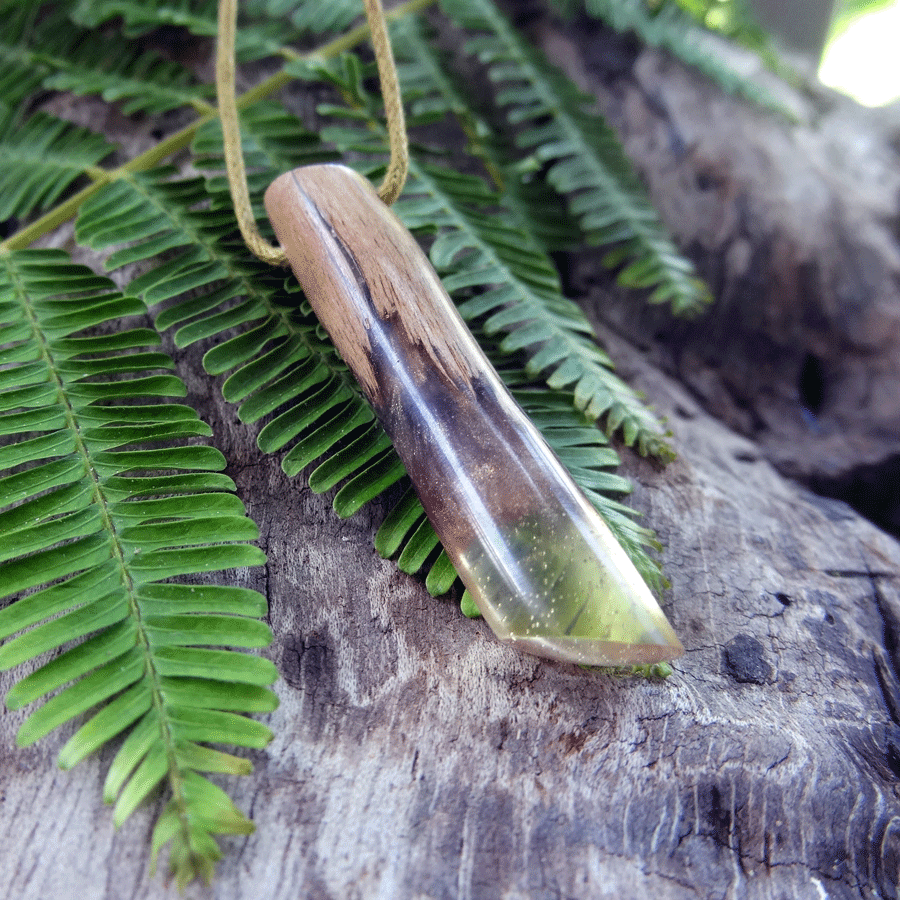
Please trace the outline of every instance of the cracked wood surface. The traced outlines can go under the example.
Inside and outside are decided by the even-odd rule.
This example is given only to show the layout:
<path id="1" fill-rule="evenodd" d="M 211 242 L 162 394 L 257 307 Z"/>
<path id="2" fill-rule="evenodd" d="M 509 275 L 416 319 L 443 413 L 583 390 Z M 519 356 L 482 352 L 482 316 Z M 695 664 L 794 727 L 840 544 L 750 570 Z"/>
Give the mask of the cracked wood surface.
<path id="1" fill-rule="evenodd" d="M 596 317 L 647 351 L 656 364 L 677 376 L 715 417 L 754 440 L 779 471 L 812 484 L 832 496 L 870 474 L 886 483 L 880 503 L 896 531 L 900 531 L 900 446 L 900 240 L 900 103 L 881 110 L 866 109 L 810 80 L 796 91 L 768 76 L 751 54 L 717 42 L 714 49 L 737 69 L 755 73 L 797 121 L 765 113 L 729 95 L 664 54 L 645 50 L 633 56 L 626 43 L 593 24 L 581 22 L 567 29 L 545 28 L 540 39 L 549 55 L 598 102 L 616 128 L 664 220 L 712 288 L 717 302 L 696 321 L 674 323 L 663 309 L 646 305 L 638 294 L 607 304 L 597 254 L 581 253 L 569 276 L 575 293 L 595 296 Z"/>
<path id="2" fill-rule="evenodd" d="M 612 677 L 527 657 L 497 645 L 482 622 L 465 620 L 453 603 L 430 600 L 420 585 L 368 550 L 377 515 L 341 522 L 297 480 L 287 481 L 274 460 L 253 453 L 250 434 L 213 400 L 207 407 L 217 434 L 228 434 L 231 471 L 261 528 L 270 565 L 247 578 L 269 597 L 276 640 L 268 652 L 282 672 L 280 709 L 267 719 L 277 736 L 268 750 L 254 754 L 256 774 L 228 786 L 258 825 L 254 836 L 228 840 L 214 888 L 190 887 L 186 896 L 228 898 L 511 897 L 808 898 L 895 897 L 900 843 L 900 745 L 897 626 L 900 616 L 900 546 L 843 505 L 807 494 L 775 473 L 754 445 L 714 422 L 675 384 L 618 345 L 614 351 L 671 421 L 680 458 L 662 473 L 648 462 L 632 461 L 637 504 L 666 542 L 665 565 L 673 584 L 664 604 L 688 651 L 668 682 Z M 10 749 L 19 714 L 4 714 L 2 878 L 24 900 L 68 891 L 94 898 L 162 898 L 174 891 L 146 872 L 151 812 L 140 812 L 116 834 L 99 792 L 109 752 L 65 774 L 52 767 L 64 733 L 22 752 Z M 208 390 L 190 369 L 184 373 L 195 392 Z"/>
<path id="3" fill-rule="evenodd" d="M 793 900 L 898 897 L 900 857 L 900 545 L 839 502 L 822 499 L 780 476 L 766 459 L 802 458 L 800 431 L 777 431 L 779 415 L 768 416 L 762 443 L 753 443 L 709 416 L 708 408 L 743 428 L 735 400 L 719 401 L 722 385 L 735 384 L 738 355 L 731 345 L 722 368 L 675 366 L 692 391 L 655 368 L 625 340 L 603 333 L 623 371 L 669 417 L 680 459 L 664 470 L 630 457 L 626 469 L 636 482 L 634 501 L 665 543 L 663 562 L 672 584 L 662 603 L 688 651 L 667 682 L 611 677 L 517 654 L 496 644 L 484 623 L 465 619 L 452 602 L 429 599 L 422 585 L 374 555 L 370 541 L 383 509 L 338 522 L 328 504 L 254 449 L 254 436 L 201 373 L 199 353 L 179 354 L 178 369 L 225 456 L 270 558 L 265 570 L 244 573 L 247 584 L 266 592 L 276 639 L 267 653 L 279 667 L 281 707 L 266 720 L 277 736 L 268 750 L 253 754 L 255 775 L 226 784 L 236 801 L 257 823 L 255 835 L 224 840 L 225 854 L 212 889 L 191 885 L 185 896 L 220 900 L 402 898 L 615 898 Z M 64 773 L 54 768 L 55 755 L 75 727 L 64 728 L 26 751 L 13 749 L 21 712 L 0 716 L 0 889 L 21 900 L 68 894 L 99 900 L 159 900 L 176 892 L 147 870 L 149 838 L 157 808 L 139 812 L 116 833 L 100 794 L 111 750 Z M 652 187 L 665 183 L 672 205 L 697 201 L 662 160 Z M 855 418 L 842 406 L 833 413 L 852 444 Z M 670 89 L 676 77 L 651 53 L 640 72 L 659 66 Z M 890 321 L 891 297 L 877 301 L 873 314 Z M 822 337 L 822 359 L 839 360 L 838 350 Z M 890 422 L 889 394 L 880 393 L 881 422 Z M 890 362 L 882 354 L 871 377 L 881 379 Z M 846 366 L 862 367 L 868 357 L 856 351 Z M 785 397 L 762 393 L 767 409 Z M 856 432 L 867 449 L 875 437 Z M 611 322 L 623 332 L 626 313 Z"/>

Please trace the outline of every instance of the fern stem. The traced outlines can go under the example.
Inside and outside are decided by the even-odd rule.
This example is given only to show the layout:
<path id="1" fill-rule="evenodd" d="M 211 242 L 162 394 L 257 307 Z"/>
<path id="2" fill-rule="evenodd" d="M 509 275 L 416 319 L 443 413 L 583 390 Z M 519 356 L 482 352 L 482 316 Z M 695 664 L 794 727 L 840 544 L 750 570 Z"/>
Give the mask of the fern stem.
<path id="1" fill-rule="evenodd" d="M 90 166 L 85 169 L 83 174 L 90 178 L 92 182 L 98 182 L 102 184 L 105 184 L 112 180 L 110 176 L 111 170 L 104 169 L 100 166 Z"/>
<path id="2" fill-rule="evenodd" d="M 195 112 L 202 116 L 215 115 L 216 111 L 215 105 L 201 99 L 195 98 L 190 101 L 190 104 L 193 108 Z"/>
<path id="3" fill-rule="evenodd" d="M 211 106 L 211 112 L 201 116 L 192 123 L 164 139 L 153 147 L 116 169 L 106 170 L 103 178 L 93 172 L 86 173 L 94 180 L 87 186 L 1 243 L 0 256 L 15 250 L 25 249 L 41 237 L 51 232 L 74 217 L 82 205 L 104 185 L 130 173 L 147 170 L 189 146 L 200 127 L 219 116 Z M 288 61 L 309 61 L 315 59 L 329 59 L 337 56 L 364 41 L 369 35 L 368 25 L 361 25 L 313 50 L 301 54 L 284 47 L 280 54 Z M 271 95 L 295 80 L 294 76 L 282 70 L 241 95 L 237 102 L 238 110 L 244 109 Z M 407 0 L 385 13 L 386 18 L 390 20 L 419 12 L 434 4 L 437 0 Z"/>

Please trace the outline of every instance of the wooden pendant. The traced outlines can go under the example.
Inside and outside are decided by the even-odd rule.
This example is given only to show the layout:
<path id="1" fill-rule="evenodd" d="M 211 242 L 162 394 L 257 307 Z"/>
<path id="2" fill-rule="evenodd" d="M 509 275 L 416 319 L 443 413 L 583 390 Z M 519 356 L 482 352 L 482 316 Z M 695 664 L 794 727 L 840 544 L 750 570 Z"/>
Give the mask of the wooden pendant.
<path id="1" fill-rule="evenodd" d="M 527 652 L 564 661 L 605 666 L 653 663 L 678 657 L 684 650 L 647 586 L 605 524 L 503 384 L 460 317 L 427 258 L 394 213 L 382 203 L 368 181 L 344 166 L 318 164 L 281 175 L 267 190 L 265 204 L 275 232 L 312 307 L 375 410 L 411 478 L 427 514 L 462 579 L 496 636 Z"/>

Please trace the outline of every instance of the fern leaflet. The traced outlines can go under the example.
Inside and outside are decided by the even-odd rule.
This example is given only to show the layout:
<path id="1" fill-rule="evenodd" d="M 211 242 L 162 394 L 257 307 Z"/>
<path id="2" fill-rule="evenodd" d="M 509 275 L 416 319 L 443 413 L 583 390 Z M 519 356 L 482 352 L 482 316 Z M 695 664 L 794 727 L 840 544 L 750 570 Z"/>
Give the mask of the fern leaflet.
<path id="1" fill-rule="evenodd" d="M 125 113 L 143 112 L 157 114 L 188 105 L 203 113 L 211 109 L 206 99 L 212 93 L 209 87 L 198 83 L 186 68 L 143 48 L 140 43 L 111 38 L 99 30 L 86 30 L 75 25 L 56 8 L 21 27 L 5 28 L 0 36 L 0 86 L 10 88 L 2 93 L 7 102 L 20 102 L 40 89 L 66 91 L 82 95 L 96 94 L 111 102 L 121 102 Z M 4 7 L 19 6 L 8 1 L 0 6 L 0 15 L 4 15 Z"/>
<path id="2" fill-rule="evenodd" d="M 43 113 L 37 113 L 21 123 L 17 111 L 0 101 L 0 221 L 12 218 L 24 218 L 34 211 L 48 208 L 89 168 L 93 167 L 112 152 L 113 148 L 103 137 L 81 127 Z"/>
<path id="3" fill-rule="evenodd" d="M 0 611 L 0 666 L 5 670 L 49 653 L 55 654 L 11 689 L 5 701 L 12 710 L 43 700 L 18 729 L 17 744 L 25 746 L 84 713 L 87 717 L 60 751 L 59 764 L 66 769 L 127 731 L 109 771 L 104 792 L 119 825 L 164 781 L 172 794 L 154 830 L 154 851 L 171 842 L 170 861 L 181 884 L 198 874 L 208 877 L 219 852 L 213 834 L 247 833 L 253 827 L 222 790 L 198 773 L 247 774 L 250 762 L 206 744 L 263 747 L 271 737 L 270 730 L 240 713 L 271 711 L 277 700 L 267 687 L 278 674 L 268 660 L 219 647 L 257 648 L 269 643 L 272 633 L 257 617 L 265 613 L 265 600 L 253 590 L 187 582 L 184 577 L 264 563 L 264 554 L 250 543 L 258 534 L 224 474 L 224 458 L 216 449 L 195 442 L 211 432 L 189 407 L 169 401 L 186 394 L 182 381 L 169 373 L 171 359 L 156 349 L 158 334 L 140 326 L 104 334 L 96 328 L 144 312 L 143 303 L 115 292 L 112 284 L 54 250 L 13 252 L 0 260 L 0 400 L 3 433 L 12 439 L 0 448 L 0 598 L 19 597 Z"/>
<path id="4" fill-rule="evenodd" d="M 130 114 L 140 112 L 155 115 L 183 107 L 192 107 L 201 113 L 211 111 L 209 100 L 213 93 L 210 86 L 197 83 L 187 69 L 149 52 L 137 53 L 127 43 L 104 48 L 103 69 L 98 69 L 94 57 L 97 49 L 89 44 L 63 59 L 54 59 L 50 74 L 43 81 L 43 86 L 50 90 L 68 91 L 80 95 L 98 95 L 108 102 L 120 102 L 123 113 Z"/>
<path id="5" fill-rule="evenodd" d="M 0 32 L 0 95 L 5 103 L 14 106 L 31 96 L 40 86 L 45 71 L 36 61 L 32 43 L 40 6 L 39 0 L 0 0 L 0 19 L 4 24 Z M 46 21 L 63 28 L 64 18 L 50 15 Z"/>
<path id="6" fill-rule="evenodd" d="M 518 33 L 490 0 L 444 0 L 444 8 L 460 25 L 480 33 L 466 42 L 467 51 L 486 64 L 492 80 L 500 87 L 496 101 L 504 109 L 509 122 L 521 128 L 516 141 L 547 168 L 546 178 L 562 193 L 570 197 L 570 207 L 592 242 L 611 248 L 605 257 L 608 265 L 619 269 L 618 282 L 628 288 L 651 288 L 650 303 L 669 303 L 676 313 L 696 312 L 709 299 L 709 291 L 695 273 L 692 264 L 679 253 L 666 233 L 610 126 L 600 117 L 586 110 L 591 98 L 581 95 L 575 86 Z"/>
<path id="7" fill-rule="evenodd" d="M 267 16 L 276 20 L 289 19 L 295 28 L 302 33 L 320 35 L 343 32 L 361 15 L 363 6 L 358 0 L 328 0 L 298 4 L 293 0 L 261 0 Z"/>
<path id="8" fill-rule="evenodd" d="M 73 19 L 87 28 L 94 28 L 121 16 L 124 23 L 123 33 L 130 38 L 141 37 L 162 26 L 179 28 L 196 38 L 214 38 L 217 30 L 217 0 L 79 0 L 75 7 Z M 245 5 L 253 21 L 242 22 L 236 37 L 236 52 L 238 60 L 245 62 L 267 56 L 278 55 L 284 46 L 299 37 L 299 30 L 286 27 L 290 20 L 279 19 L 265 20 L 265 0 L 254 0 Z"/>
<path id="9" fill-rule="evenodd" d="M 404 100 L 414 120 L 425 124 L 430 120 L 449 115 L 455 118 L 468 140 L 467 152 L 482 161 L 507 206 L 514 211 L 517 222 L 525 227 L 547 252 L 574 248 L 581 242 L 581 231 L 576 221 L 567 211 L 561 197 L 538 174 L 536 165 L 530 160 L 519 160 L 520 155 L 490 121 L 478 112 L 478 100 L 464 80 L 450 66 L 445 54 L 437 47 L 434 33 L 415 16 L 394 22 L 391 31 Z"/>
<path id="10" fill-rule="evenodd" d="M 620 33 L 633 32 L 647 45 L 663 49 L 715 82 L 724 90 L 766 108 L 786 115 L 784 108 L 764 88 L 731 67 L 718 55 L 710 51 L 708 30 L 696 25 L 696 18 L 725 22 L 729 14 L 733 20 L 732 37 L 745 36 L 758 50 L 767 51 L 762 29 L 752 27 L 750 18 L 744 13 L 742 18 L 737 18 L 733 3 L 710 3 L 693 4 L 693 17 L 681 6 L 689 6 L 682 0 L 666 0 L 652 5 L 644 0 L 552 0 L 564 13 L 571 14 L 575 6 L 584 7 L 589 15 L 606 23 Z M 716 6 L 714 11 L 708 10 L 711 5 Z"/>

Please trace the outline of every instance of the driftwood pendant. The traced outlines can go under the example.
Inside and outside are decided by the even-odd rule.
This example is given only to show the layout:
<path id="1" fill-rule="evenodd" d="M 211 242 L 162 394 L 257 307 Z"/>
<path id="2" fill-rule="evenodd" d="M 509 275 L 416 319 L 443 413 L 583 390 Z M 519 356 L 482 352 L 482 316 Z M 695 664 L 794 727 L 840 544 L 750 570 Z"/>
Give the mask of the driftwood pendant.
<path id="1" fill-rule="evenodd" d="M 283 174 L 269 187 L 264 201 L 273 227 L 309 302 L 376 412 L 411 477 L 423 506 L 455 567 L 496 636 L 529 653 L 571 662 L 604 666 L 653 663 L 681 656 L 682 645 L 630 560 L 521 408 L 517 405 L 468 330 L 418 244 L 363 177 L 341 165 L 315 165 Z"/>

